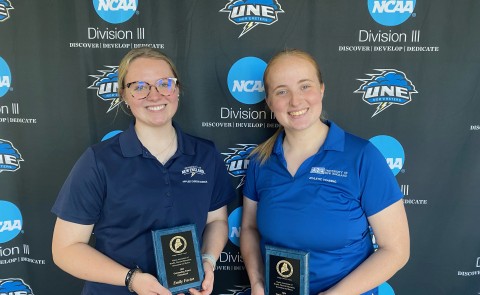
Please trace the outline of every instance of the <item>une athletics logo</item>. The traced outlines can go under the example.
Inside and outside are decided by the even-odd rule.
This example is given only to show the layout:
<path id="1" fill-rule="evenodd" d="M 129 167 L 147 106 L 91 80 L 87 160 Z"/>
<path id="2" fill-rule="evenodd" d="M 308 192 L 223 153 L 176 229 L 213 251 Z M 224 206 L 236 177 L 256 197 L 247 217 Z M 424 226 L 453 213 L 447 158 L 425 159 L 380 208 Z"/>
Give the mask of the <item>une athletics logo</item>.
<path id="1" fill-rule="evenodd" d="M 138 4 L 138 0 L 93 0 L 93 5 L 98 15 L 105 21 L 113 24 L 117 24 L 125 22 L 129 20 L 136 12 Z"/>
<path id="2" fill-rule="evenodd" d="M 410 16 L 415 16 L 413 11 L 415 7 L 416 1 L 414 0 L 368 0 L 368 6 L 369 12 L 373 19 L 378 23 L 385 26 L 394 26 L 399 25 L 406 21 Z"/>
<path id="3" fill-rule="evenodd" d="M 255 144 L 236 144 L 240 147 L 234 148 L 228 148 L 234 152 L 226 153 L 221 154 L 227 157 L 224 160 L 229 174 L 234 177 L 241 177 L 240 182 L 236 188 L 240 188 L 244 183 L 244 181 L 249 162 L 248 156 L 249 156 L 253 149 L 258 146 Z"/>
<path id="4" fill-rule="evenodd" d="M 121 102 L 118 92 L 118 66 L 106 66 L 109 70 L 97 70 L 103 74 L 101 75 L 89 75 L 89 76 L 97 79 L 89 87 L 88 85 L 88 89 L 97 89 L 97 96 L 104 101 L 111 101 L 110 107 L 107 111 L 107 113 L 116 108 Z"/>
<path id="5" fill-rule="evenodd" d="M 10 278 L 8 279 L 0 280 L 0 294 L 13 294 L 30 295 L 34 295 L 34 294 L 30 286 L 25 283 L 22 279 L 16 278 Z"/>
<path id="6" fill-rule="evenodd" d="M 228 12 L 230 21 L 237 25 L 244 25 L 243 29 L 238 38 L 239 38 L 260 24 L 265 25 L 270 25 L 274 23 L 278 20 L 277 13 L 284 13 L 278 1 L 274 0 L 230 0 L 220 12 Z"/>
<path id="7" fill-rule="evenodd" d="M 411 95 L 414 93 L 418 93 L 412 83 L 403 72 L 393 69 L 374 69 L 380 72 L 379 74 L 367 74 L 371 79 L 356 79 L 364 83 L 353 93 L 363 93 L 363 100 L 370 105 L 378 105 L 376 110 L 372 116 L 373 117 L 394 104 L 399 105 L 405 105 L 411 101 Z"/>
<path id="8" fill-rule="evenodd" d="M 4 171 L 14 172 L 20 169 L 20 161 L 24 161 L 21 156 L 21 155 L 11 142 L 6 140 L 0 139 L 0 173 Z"/>
<path id="9" fill-rule="evenodd" d="M 10 17 L 9 10 L 14 9 L 14 8 L 8 0 L 0 0 L 0 22 L 6 21 L 6 20 Z"/>

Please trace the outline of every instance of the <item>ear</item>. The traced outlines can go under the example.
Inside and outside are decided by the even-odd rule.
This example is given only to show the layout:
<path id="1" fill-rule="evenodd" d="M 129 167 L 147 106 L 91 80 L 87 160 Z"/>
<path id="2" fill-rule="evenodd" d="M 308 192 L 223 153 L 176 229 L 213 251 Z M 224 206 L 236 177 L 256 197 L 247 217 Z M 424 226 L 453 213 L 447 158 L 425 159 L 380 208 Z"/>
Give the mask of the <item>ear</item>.
<path id="1" fill-rule="evenodd" d="M 265 101 L 268 107 L 270 108 L 271 101 L 270 100 L 266 95 L 265 100 Z"/>

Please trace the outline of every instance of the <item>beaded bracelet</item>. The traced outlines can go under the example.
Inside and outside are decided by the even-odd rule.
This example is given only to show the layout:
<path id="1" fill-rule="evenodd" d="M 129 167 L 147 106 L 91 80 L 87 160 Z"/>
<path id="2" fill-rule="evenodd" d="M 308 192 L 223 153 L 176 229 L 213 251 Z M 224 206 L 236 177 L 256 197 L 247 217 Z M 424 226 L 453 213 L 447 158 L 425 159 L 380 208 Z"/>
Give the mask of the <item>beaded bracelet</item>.
<path id="1" fill-rule="evenodd" d="M 128 289 L 129 291 L 133 293 L 135 291 L 132 289 L 132 285 L 133 279 L 137 272 L 138 272 L 142 273 L 141 269 L 137 266 L 138 267 L 129 270 L 125 278 L 125 285 Z"/>
<path id="2" fill-rule="evenodd" d="M 213 255 L 209 254 L 202 254 L 202 260 L 206 260 L 212 267 L 212 271 L 215 271 L 216 264 L 216 260 Z"/>

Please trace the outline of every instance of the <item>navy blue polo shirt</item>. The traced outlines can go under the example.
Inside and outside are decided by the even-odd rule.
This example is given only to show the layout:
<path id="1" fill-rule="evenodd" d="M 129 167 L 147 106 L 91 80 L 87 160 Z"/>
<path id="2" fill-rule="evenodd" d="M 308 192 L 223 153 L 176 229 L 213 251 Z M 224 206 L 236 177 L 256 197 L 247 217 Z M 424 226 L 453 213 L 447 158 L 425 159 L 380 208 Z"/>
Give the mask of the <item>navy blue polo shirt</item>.
<path id="1" fill-rule="evenodd" d="M 78 160 L 65 182 L 51 211 L 61 219 L 80 224 L 94 224 L 95 248 L 109 257 L 128 268 L 132 268 L 138 265 L 143 271 L 156 275 L 156 271 L 151 233 L 152 229 L 161 229 L 188 224 L 196 224 L 197 234 L 201 238 L 206 223 L 208 212 L 218 209 L 230 202 L 236 195 L 233 189 L 223 160 L 212 142 L 183 133 L 174 123 L 178 140 L 178 150 L 164 166 L 144 148 L 136 135 L 133 124 L 126 131 L 108 140 L 89 147 Z M 126 287 L 87 282 L 82 294 L 130 294 Z"/>
<path id="2" fill-rule="evenodd" d="M 327 122 L 330 128 L 324 143 L 317 153 L 306 160 L 299 168 L 294 177 L 288 172 L 282 145 L 284 133 L 280 135 L 275 144 L 271 157 L 262 165 L 254 157 L 249 163 L 243 192 L 246 197 L 257 202 L 257 226 L 261 236 L 261 249 L 264 256 L 264 244 L 270 244 L 289 248 L 309 251 L 310 279 L 310 293 L 315 294 L 328 289 L 347 275 L 366 259 L 373 251 L 372 244 L 367 217 L 379 212 L 403 197 L 396 180 L 382 155 L 370 142 L 345 132 L 332 122 Z M 364 294 L 376 294 L 378 290 L 374 289 Z"/>

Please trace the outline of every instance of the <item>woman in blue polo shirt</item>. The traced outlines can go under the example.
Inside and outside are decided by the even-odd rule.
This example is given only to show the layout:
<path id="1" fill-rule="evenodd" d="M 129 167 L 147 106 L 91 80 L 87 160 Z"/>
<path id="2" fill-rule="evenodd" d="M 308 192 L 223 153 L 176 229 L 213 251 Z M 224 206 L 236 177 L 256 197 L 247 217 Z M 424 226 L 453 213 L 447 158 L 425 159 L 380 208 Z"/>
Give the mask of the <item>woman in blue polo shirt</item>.
<path id="1" fill-rule="evenodd" d="M 252 153 L 244 187 L 243 214 L 241 232 L 241 251 L 249 277 L 253 295 L 263 295 L 265 289 L 264 262 L 265 244 L 309 252 L 309 294 L 335 295 L 354 294 L 378 294 L 377 286 L 386 281 L 405 265 L 409 256 L 409 236 L 407 220 L 399 187 L 384 158 L 371 143 L 344 131 L 332 122 L 321 119 L 323 97 L 325 88 L 318 65 L 308 53 L 295 49 L 281 51 L 271 59 L 264 74 L 266 102 L 282 127 Z M 379 249 L 374 252 L 369 226 L 373 229 Z"/>
<path id="2" fill-rule="evenodd" d="M 171 294 L 156 278 L 156 269 L 151 230 L 162 229 L 189 224 L 195 224 L 200 241 L 205 275 L 200 292 L 191 288 L 190 293 L 196 295 L 210 294 L 213 288 L 215 263 L 227 241 L 228 230 L 226 205 L 235 197 L 223 160 L 212 142 L 186 134 L 171 120 L 177 111 L 180 92 L 177 72 L 171 60 L 160 52 L 149 48 L 133 49 L 123 58 L 118 69 L 119 95 L 134 116 L 133 122 L 126 131 L 108 140 L 89 147 L 77 162 L 66 180 L 52 209 L 58 217 L 55 226 L 52 244 L 53 259 L 58 266 L 70 274 L 86 281 L 82 294 L 155 294 Z M 88 245 L 93 232 L 95 239 L 95 246 Z"/>

